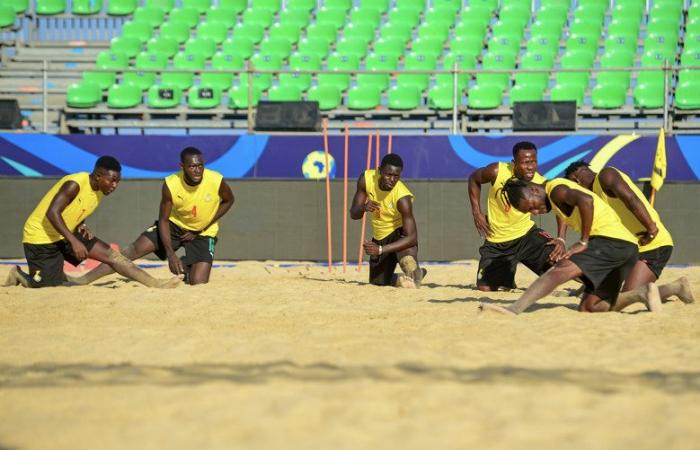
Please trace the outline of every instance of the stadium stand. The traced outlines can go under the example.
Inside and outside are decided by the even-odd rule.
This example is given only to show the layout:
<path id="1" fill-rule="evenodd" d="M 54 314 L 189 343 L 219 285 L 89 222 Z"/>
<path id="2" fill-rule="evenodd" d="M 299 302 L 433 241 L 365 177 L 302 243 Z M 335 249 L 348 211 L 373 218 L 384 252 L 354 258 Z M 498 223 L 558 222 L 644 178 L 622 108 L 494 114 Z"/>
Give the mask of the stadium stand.
<path id="1" fill-rule="evenodd" d="M 0 79 L 0 96 L 19 98 L 24 112 L 34 124 L 42 117 L 44 101 L 50 106 L 48 121 L 64 129 L 94 129 L 101 119 L 115 129 L 122 114 L 146 129 L 153 114 L 170 113 L 175 118 L 194 113 L 221 119 L 221 128 L 245 128 L 249 106 L 263 100 L 316 100 L 329 117 L 340 120 L 374 120 L 395 128 L 402 117 L 400 126 L 449 130 L 455 105 L 462 131 L 508 130 L 515 101 L 576 100 L 582 127 L 598 130 L 656 128 L 667 119 L 680 132 L 698 128 L 700 74 L 691 68 L 700 66 L 700 1 L 668 0 L 576 0 L 569 2 L 550 0 L 370 0 L 144 0 L 0 0 L 4 72 Z M 48 80 L 45 95 L 40 75 L 45 63 Z M 471 73 L 452 74 L 454 68 Z"/>

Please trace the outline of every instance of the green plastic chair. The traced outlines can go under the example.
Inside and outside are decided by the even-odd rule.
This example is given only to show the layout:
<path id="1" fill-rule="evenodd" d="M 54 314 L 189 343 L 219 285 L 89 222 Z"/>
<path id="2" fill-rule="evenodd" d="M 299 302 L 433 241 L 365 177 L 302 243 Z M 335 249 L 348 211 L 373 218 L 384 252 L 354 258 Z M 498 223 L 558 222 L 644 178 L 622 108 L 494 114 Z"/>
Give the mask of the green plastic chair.
<path id="1" fill-rule="evenodd" d="M 557 37 L 550 37 L 541 35 L 536 37 L 529 39 L 526 49 L 527 52 L 545 54 L 549 55 L 553 57 L 559 53 L 560 45 L 560 39 Z"/>
<path id="2" fill-rule="evenodd" d="M 66 0 L 36 0 L 35 12 L 39 15 L 55 15 L 64 13 L 66 10 Z"/>
<path id="3" fill-rule="evenodd" d="M 329 43 L 335 41 L 337 35 L 338 29 L 332 24 L 315 23 L 306 28 L 306 36 L 309 37 L 326 39 Z"/>
<path id="4" fill-rule="evenodd" d="M 12 7 L 8 5 L 0 4 L 0 28 L 5 28 L 14 26 L 16 19 L 16 14 Z"/>
<path id="5" fill-rule="evenodd" d="M 530 6 L 522 4 L 507 4 L 500 9 L 499 14 L 499 21 L 505 23 L 510 23 L 517 24 L 520 28 L 522 30 L 531 18 Z"/>
<path id="6" fill-rule="evenodd" d="M 234 27 L 232 35 L 234 39 L 240 38 L 244 38 L 250 40 L 255 44 L 261 43 L 265 32 L 265 27 L 260 24 L 250 23 L 248 24 L 244 23 Z"/>
<path id="7" fill-rule="evenodd" d="M 248 109 L 249 100 L 248 83 L 233 87 L 229 92 L 229 108 L 234 109 Z M 261 94 L 260 89 L 253 83 L 251 105 L 256 106 L 260 100 Z"/>
<path id="8" fill-rule="evenodd" d="M 164 12 L 168 12 L 172 10 L 175 6 L 175 0 L 146 0 L 143 5 L 147 8 L 156 8 L 161 10 Z"/>
<path id="9" fill-rule="evenodd" d="M 133 14 L 138 5 L 137 0 L 109 0 L 107 3 L 107 14 L 111 16 L 124 16 Z"/>
<path id="10" fill-rule="evenodd" d="M 541 37 L 554 38 L 559 39 L 561 35 L 562 29 L 561 25 L 555 22 L 549 21 L 545 21 L 537 20 L 530 28 L 530 39 Z"/>
<path id="11" fill-rule="evenodd" d="M 269 31 L 269 36 L 270 40 L 278 40 L 283 39 L 287 41 L 291 46 L 295 44 L 300 40 L 301 30 L 294 24 L 283 24 L 277 23 L 272 26 Z"/>
<path id="12" fill-rule="evenodd" d="M 97 84 L 85 81 L 72 84 L 68 87 L 66 100 L 67 106 L 74 108 L 92 108 L 98 105 L 102 100 L 102 89 Z"/>
<path id="13" fill-rule="evenodd" d="M 116 77 L 116 71 L 120 71 L 128 67 L 128 58 L 125 54 L 112 51 L 103 51 L 98 54 L 95 65 L 98 69 L 115 69 L 115 72 L 95 72 L 87 71 L 83 73 L 83 78 L 86 83 L 94 84 L 100 87 L 100 89 L 106 89 L 110 86 L 115 83 Z"/>
<path id="14" fill-rule="evenodd" d="M 574 18 L 588 18 L 591 20 L 596 20 L 602 23 L 603 19 L 608 8 L 608 4 L 600 2 L 588 2 L 584 3 L 579 3 L 579 4 L 574 11 Z"/>
<path id="15" fill-rule="evenodd" d="M 417 34 L 419 39 L 438 39 L 444 42 L 448 37 L 450 32 L 450 28 L 440 23 L 427 22 L 423 22 L 417 29 Z"/>
<path id="16" fill-rule="evenodd" d="M 350 24 L 364 24 L 371 25 L 374 29 L 378 26 L 381 20 L 381 14 L 378 10 L 370 8 L 364 7 L 356 7 L 351 10 L 350 15 Z"/>
<path id="17" fill-rule="evenodd" d="M 551 55 L 544 53 L 533 53 L 527 52 L 521 59 L 519 67 L 523 69 L 551 69 L 554 65 L 554 61 Z M 516 73 L 515 78 L 516 86 L 522 85 L 535 86 L 543 90 L 546 88 L 549 82 L 549 73 Z"/>
<path id="18" fill-rule="evenodd" d="M 370 110 L 378 108 L 381 100 L 381 94 L 382 90 L 378 87 L 374 85 L 363 86 L 357 85 L 349 90 L 346 99 L 347 108 L 351 110 Z"/>
<path id="19" fill-rule="evenodd" d="M 630 51 L 620 50 L 613 51 L 604 53 L 600 60 L 600 64 L 601 68 L 613 68 L 632 67 L 634 60 L 634 53 Z M 622 86 L 626 89 L 629 85 L 631 75 L 630 72 L 624 72 L 620 71 L 612 72 L 606 72 L 604 71 L 597 74 L 597 84 L 607 85 L 616 84 Z"/>
<path id="20" fill-rule="evenodd" d="M 205 59 L 204 55 L 197 53 L 190 53 L 186 51 L 177 53 L 173 60 L 173 64 L 174 68 L 197 70 L 201 70 L 205 68 Z M 175 86 L 182 90 L 188 89 L 193 84 L 194 74 L 191 72 L 165 72 L 161 74 L 161 84 Z"/>
<path id="21" fill-rule="evenodd" d="M 436 110 L 449 110 L 453 109 L 453 96 L 454 92 L 452 86 L 442 85 L 437 85 L 429 90 L 428 97 L 428 108 Z M 458 91 L 458 96 L 457 103 L 459 106 L 462 102 L 461 95 L 461 91 Z"/>
<path id="22" fill-rule="evenodd" d="M 404 59 L 404 70 L 435 70 L 437 66 L 437 61 L 435 56 L 411 53 Z M 421 91 L 425 90 L 428 86 L 430 78 L 430 74 L 412 74 L 400 73 L 397 77 L 397 85 L 402 87 L 409 86 L 415 86 Z"/>
<path id="23" fill-rule="evenodd" d="M 668 57 L 661 52 L 651 51 L 646 51 L 641 58 L 641 67 L 645 68 L 656 67 L 663 67 L 665 61 Z M 637 75 L 637 85 L 644 84 L 650 84 L 663 86 L 664 82 L 664 74 L 662 70 L 657 71 L 640 71 Z"/>
<path id="24" fill-rule="evenodd" d="M 324 38 L 307 37 L 301 40 L 298 44 L 298 51 L 301 53 L 318 55 L 320 59 L 325 59 L 328 54 L 330 46 L 330 42 Z"/>
<path id="25" fill-rule="evenodd" d="M 412 52 L 417 53 L 428 55 L 431 55 L 437 58 L 442 54 L 444 45 L 444 40 L 437 38 L 418 38 L 412 42 L 411 48 Z"/>
<path id="26" fill-rule="evenodd" d="M 260 9 L 269 11 L 273 13 L 278 12 L 281 8 L 282 4 L 282 0 L 251 0 L 250 5 L 250 9 Z"/>
<path id="27" fill-rule="evenodd" d="M 228 71 L 228 73 L 213 73 L 205 72 L 200 75 L 200 80 L 202 85 L 213 86 L 223 92 L 229 91 L 233 83 L 234 73 L 243 71 L 245 68 L 245 60 L 239 55 L 229 54 L 222 51 L 215 54 L 212 58 L 211 69 Z"/>
<path id="28" fill-rule="evenodd" d="M 255 70 L 280 70 L 282 67 L 282 58 L 275 54 L 268 54 L 256 53 L 251 59 L 251 61 Z M 255 73 L 253 77 L 255 86 L 259 87 L 260 91 L 266 91 L 272 84 L 273 78 L 273 74 L 269 73 Z M 243 78 L 239 78 L 245 83 L 247 82 L 247 74 L 243 74 Z"/>
<path id="29" fill-rule="evenodd" d="M 374 44 L 374 53 L 393 56 L 397 58 L 403 55 L 405 48 L 405 43 L 402 39 L 398 38 L 387 38 L 379 38 Z"/>
<path id="30" fill-rule="evenodd" d="M 700 34 L 700 14 L 699 16 L 688 20 L 686 23 L 686 35 L 695 35 Z"/>
<path id="31" fill-rule="evenodd" d="M 700 66 L 700 52 L 692 51 L 685 51 L 681 56 L 680 62 L 682 67 L 696 66 Z M 682 70 L 679 72 L 679 76 L 678 83 L 680 84 L 691 79 L 691 78 L 700 76 L 700 71 L 686 70 Z"/>
<path id="32" fill-rule="evenodd" d="M 194 9 L 200 14 L 204 14 L 211 6 L 210 0 L 181 0 L 182 8 L 189 8 Z"/>
<path id="33" fill-rule="evenodd" d="M 480 19 L 474 18 L 463 17 L 461 21 L 456 25 L 453 31 L 453 35 L 456 37 L 475 37 L 483 40 L 486 34 L 486 27 L 484 24 L 480 23 Z"/>
<path id="34" fill-rule="evenodd" d="M 616 83 L 597 83 L 593 89 L 591 95 L 591 102 L 594 109 L 617 109 L 625 106 L 627 88 Z"/>
<path id="35" fill-rule="evenodd" d="M 680 27 L 679 17 L 675 19 L 663 18 L 650 18 L 650 19 L 647 25 L 647 34 L 677 35 Z"/>
<path id="36" fill-rule="evenodd" d="M 137 38 L 133 37 L 116 37 L 111 40 L 110 49 L 112 52 L 125 54 L 128 58 L 132 58 L 136 56 L 141 50 L 143 45 L 141 41 Z"/>
<path id="37" fill-rule="evenodd" d="M 373 0 L 369 2 L 361 2 L 361 7 L 365 7 L 375 9 L 382 14 L 386 13 L 389 8 L 390 0 Z"/>
<path id="38" fill-rule="evenodd" d="M 125 38 L 134 38 L 139 40 L 141 44 L 145 43 L 151 38 L 153 31 L 152 27 L 148 24 L 143 22 L 135 22 L 132 21 L 124 23 L 122 29 L 121 36 Z"/>
<path id="39" fill-rule="evenodd" d="M 325 24 L 333 26 L 337 31 L 344 26 L 346 22 L 346 10 L 338 9 L 332 9 L 324 7 L 316 11 L 316 23 L 321 24 Z"/>
<path id="40" fill-rule="evenodd" d="M 406 27 L 412 28 L 418 25 L 420 18 L 421 11 L 412 9 L 404 8 L 402 9 L 396 8 L 393 9 L 388 12 L 388 22 L 394 24 L 401 24 Z"/>
<path id="41" fill-rule="evenodd" d="M 291 53 L 292 47 L 291 43 L 285 38 L 267 38 L 261 42 L 259 49 L 262 54 L 276 55 L 282 60 L 286 60 Z"/>
<path id="42" fill-rule="evenodd" d="M 479 20 L 482 26 L 486 26 L 491 20 L 493 16 L 493 10 L 496 9 L 477 1 L 470 1 L 468 6 L 463 7 L 461 10 L 460 21 L 466 18 L 474 19 Z"/>
<path id="43" fill-rule="evenodd" d="M 388 91 L 388 108 L 392 110 L 410 110 L 417 109 L 421 104 L 421 93 L 423 89 L 417 86 L 411 85 L 396 85 Z"/>
<path id="44" fill-rule="evenodd" d="M 597 51 L 598 45 L 598 38 L 589 36 L 581 35 L 575 35 L 577 36 L 572 36 L 567 40 L 565 45 L 566 51 L 579 51 L 583 53 L 587 53 L 594 56 Z"/>
<path id="45" fill-rule="evenodd" d="M 265 29 L 269 28 L 273 21 L 274 13 L 268 10 L 262 9 L 247 9 L 243 14 L 243 24 L 256 24 L 261 26 Z"/>
<path id="46" fill-rule="evenodd" d="M 675 104 L 676 108 L 684 110 L 693 109 L 700 109 L 700 76 L 695 75 L 692 79 L 689 79 L 679 84 L 676 89 L 675 98 Z"/>
<path id="47" fill-rule="evenodd" d="M 168 15 L 168 22 L 173 23 L 178 22 L 187 24 L 187 28 L 194 28 L 199 22 L 199 11 L 194 8 L 174 8 Z"/>
<path id="48" fill-rule="evenodd" d="M 197 38 L 201 38 L 208 39 L 218 45 L 222 43 L 228 36 L 228 28 L 226 24 L 219 22 L 208 22 L 201 23 L 197 28 L 196 33 Z"/>
<path id="49" fill-rule="evenodd" d="M 684 51 L 700 51 L 700 33 L 695 35 L 686 35 L 684 42 Z"/>
<path id="50" fill-rule="evenodd" d="M 637 35 L 609 35 L 606 39 L 604 48 L 606 53 L 613 51 L 621 51 L 636 52 L 637 46 Z"/>
<path id="51" fill-rule="evenodd" d="M 24 13 L 28 10 L 29 6 L 29 0 L 4 0 L 3 5 L 9 6 L 16 14 L 20 14 Z"/>
<path id="52" fill-rule="evenodd" d="M 450 52 L 443 58 L 442 67 L 442 71 L 452 71 L 456 62 L 459 70 L 471 70 L 476 68 L 476 58 L 475 54 Z M 436 74 L 435 77 L 436 85 L 441 86 L 448 86 L 451 88 L 453 84 L 453 74 Z M 462 90 L 468 86 L 470 75 L 466 74 L 457 74 L 457 80 L 459 89 Z"/>
<path id="53" fill-rule="evenodd" d="M 386 55 L 374 53 L 366 57 L 365 65 L 365 69 L 372 72 L 377 71 L 392 71 L 397 69 L 399 60 L 391 55 Z M 357 81 L 358 85 L 367 86 L 372 86 L 376 87 L 382 91 L 386 90 L 389 86 L 391 76 L 388 74 L 361 73 L 357 75 Z"/>
<path id="54" fill-rule="evenodd" d="M 147 91 L 147 101 L 146 103 L 149 108 L 160 109 L 166 109 L 175 108 L 179 106 L 181 102 L 182 92 L 177 86 L 158 85 L 154 85 Z"/>
<path id="55" fill-rule="evenodd" d="M 310 21 L 310 15 L 308 10 L 300 9 L 285 9 L 280 12 L 278 23 L 285 26 L 296 26 L 300 30 L 307 27 Z"/>
<path id="56" fill-rule="evenodd" d="M 497 69 L 501 70 L 512 69 L 515 67 L 515 58 L 510 54 L 499 54 L 489 52 L 484 57 L 482 63 L 482 69 Z M 482 74 L 484 73 L 476 75 L 477 83 L 483 87 L 490 85 L 497 86 L 502 91 L 504 90 L 510 79 L 510 74 L 505 73 L 501 74 Z"/>
<path id="57" fill-rule="evenodd" d="M 688 11 L 688 21 L 691 21 L 695 19 L 700 18 L 700 3 L 696 1 L 693 1 L 687 11 Z"/>
<path id="58" fill-rule="evenodd" d="M 575 18 L 573 22 L 569 28 L 569 35 L 582 35 L 594 37 L 600 37 L 602 28 L 602 23 L 599 21 L 591 18 L 585 17 L 587 18 Z"/>
<path id="59" fill-rule="evenodd" d="M 352 37 L 351 33 L 349 37 L 345 37 L 338 41 L 335 49 L 337 53 L 342 54 L 350 54 L 355 56 L 359 59 L 365 58 L 368 48 L 367 42 L 364 39 Z"/>
<path id="60" fill-rule="evenodd" d="M 72 0 L 71 4 L 71 10 L 72 14 L 79 15 L 91 15 L 98 14 L 102 9 L 102 0 Z"/>
<path id="61" fill-rule="evenodd" d="M 640 22 L 633 17 L 619 17 L 610 21 L 607 28 L 607 35 L 617 35 L 638 36 L 640 28 Z"/>
<path id="62" fill-rule="evenodd" d="M 211 59 L 216 52 L 217 47 L 216 42 L 211 39 L 207 37 L 201 37 L 197 37 L 191 38 L 185 43 L 185 53 L 195 53 L 203 56 L 205 60 Z"/>
<path id="63" fill-rule="evenodd" d="M 212 109 L 221 105 L 221 91 L 215 86 L 200 84 L 202 85 L 195 86 L 190 89 L 188 93 L 188 106 L 193 109 Z"/>
<path id="64" fill-rule="evenodd" d="M 359 68 L 359 59 L 352 55 L 342 55 L 334 53 L 328 57 L 327 64 L 327 71 L 356 70 Z M 352 76 L 349 74 L 322 73 L 317 76 L 319 86 L 320 85 L 326 86 L 330 85 L 335 86 L 342 91 L 347 90 Z"/>
<path id="65" fill-rule="evenodd" d="M 108 89 L 107 100 L 107 107 L 115 109 L 122 109 L 133 108 L 142 103 L 142 92 L 140 88 L 136 86 L 128 84 L 114 84 Z"/>
<path id="66" fill-rule="evenodd" d="M 593 56 L 585 50 L 567 50 L 562 57 L 560 63 L 561 68 L 566 69 L 590 69 L 593 65 Z M 589 83 L 590 75 L 590 71 L 584 72 L 560 72 L 556 74 L 556 79 L 557 85 L 575 85 L 584 90 Z"/>
<path id="67" fill-rule="evenodd" d="M 162 54 L 156 53 L 142 52 L 137 56 L 134 68 L 137 69 L 163 69 L 167 67 L 168 61 Z M 124 72 L 123 77 L 123 83 L 137 86 L 143 91 L 149 89 L 155 82 L 157 74 L 153 72 L 146 72 L 136 71 L 134 72 Z"/>
<path id="68" fill-rule="evenodd" d="M 544 90 L 539 84 L 517 84 L 509 91 L 509 101 L 512 107 L 515 103 L 522 102 L 542 101 L 544 97 Z"/>
<path id="69" fill-rule="evenodd" d="M 404 45 L 411 37 L 413 32 L 412 30 L 412 26 L 401 23 L 393 23 L 391 22 L 384 25 L 380 28 L 380 39 L 400 39 Z"/>
<path id="70" fill-rule="evenodd" d="M 656 109 L 664 107 L 664 93 L 663 84 L 653 83 L 645 83 L 637 81 L 638 82 L 634 90 L 634 101 L 636 107 L 644 109 Z"/>
<path id="71" fill-rule="evenodd" d="M 323 0 L 324 7 L 329 8 L 340 10 L 348 11 L 353 5 L 353 0 Z"/>
<path id="72" fill-rule="evenodd" d="M 165 18 L 165 13 L 162 9 L 154 7 L 141 7 L 136 9 L 133 15 L 133 21 L 136 22 L 146 23 L 153 29 L 160 27 L 163 23 Z"/>
<path id="73" fill-rule="evenodd" d="M 287 0 L 286 5 L 287 10 L 300 10 L 305 11 L 308 15 L 308 12 L 315 8 L 317 4 L 317 0 Z"/>
<path id="74" fill-rule="evenodd" d="M 335 86 L 319 85 L 313 87 L 307 92 L 307 101 L 315 101 L 319 103 L 319 110 L 326 111 L 336 109 L 340 107 L 342 96 L 341 90 Z"/>
<path id="75" fill-rule="evenodd" d="M 503 90 L 501 87 L 492 84 L 482 85 L 476 84 L 468 93 L 467 103 L 469 108 L 476 109 L 494 109 L 499 107 L 502 103 Z"/>
<path id="76" fill-rule="evenodd" d="M 585 88 L 583 88 L 578 84 L 563 84 L 557 83 L 554 88 L 550 91 L 550 99 L 553 101 L 575 101 L 578 108 L 584 104 L 584 96 Z"/>
<path id="77" fill-rule="evenodd" d="M 159 32 L 160 37 L 169 39 L 173 40 L 179 44 L 183 44 L 185 42 L 190 38 L 191 32 L 190 27 L 186 23 L 182 22 L 166 22 L 160 27 Z"/>
<path id="78" fill-rule="evenodd" d="M 493 36 L 488 42 L 487 51 L 494 53 L 507 53 L 512 54 L 514 59 L 518 55 L 520 48 L 520 39 L 513 39 L 509 37 L 505 36 Z"/>
<path id="79" fill-rule="evenodd" d="M 559 32 L 566 21 L 569 9 L 569 4 L 562 2 L 556 2 L 558 3 L 541 4 L 541 5 L 537 12 L 537 21 L 542 20 L 559 25 Z"/>
<path id="80" fill-rule="evenodd" d="M 422 23 L 427 23 L 434 24 L 434 26 L 438 26 L 446 28 L 452 27 L 455 21 L 456 16 L 456 11 L 452 9 L 451 5 L 446 6 L 433 6 L 425 11 Z"/>
<path id="81" fill-rule="evenodd" d="M 375 39 L 375 27 L 368 23 L 349 23 L 343 30 L 344 38 L 349 38 L 363 40 L 366 46 Z"/>
<path id="82" fill-rule="evenodd" d="M 321 58 L 316 54 L 306 54 L 297 52 L 290 57 L 289 68 L 291 70 L 319 70 L 321 67 Z M 280 84 L 287 86 L 296 86 L 301 91 L 307 91 L 311 85 L 312 75 L 304 73 L 280 73 L 279 78 Z"/>
<path id="83" fill-rule="evenodd" d="M 644 14 L 645 6 L 644 2 L 621 2 L 617 1 L 615 5 L 612 12 L 612 17 L 635 17 L 639 20 L 641 20 Z"/>
<path id="84" fill-rule="evenodd" d="M 280 84 L 269 89 L 267 96 L 267 100 L 272 101 L 300 101 L 302 98 L 302 92 L 298 86 L 292 85 L 284 85 Z"/>

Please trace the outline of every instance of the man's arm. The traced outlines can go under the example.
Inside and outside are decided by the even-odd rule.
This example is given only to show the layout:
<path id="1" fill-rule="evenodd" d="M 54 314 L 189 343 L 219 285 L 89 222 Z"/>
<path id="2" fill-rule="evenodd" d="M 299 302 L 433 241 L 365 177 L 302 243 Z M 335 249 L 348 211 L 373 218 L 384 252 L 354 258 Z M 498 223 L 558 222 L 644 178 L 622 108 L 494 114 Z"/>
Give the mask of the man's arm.
<path id="1" fill-rule="evenodd" d="M 550 245 L 554 246 L 554 247 L 549 256 L 549 260 L 554 263 L 563 257 L 566 252 L 566 238 L 567 226 L 564 220 L 557 215 L 555 215 L 557 226 L 557 237 L 548 242 L 546 245 Z"/>
<path id="2" fill-rule="evenodd" d="M 364 174 L 361 174 L 357 182 L 357 187 L 350 210 L 350 215 L 353 220 L 360 220 L 364 215 L 364 211 L 374 212 L 379 210 L 379 204 L 376 202 L 369 199 L 367 194 Z"/>
<path id="3" fill-rule="evenodd" d="M 578 208 L 581 219 L 581 234 L 580 241 L 576 243 L 564 254 L 563 258 L 565 259 L 577 253 L 584 251 L 587 247 L 592 226 L 594 207 L 593 198 L 589 195 L 581 191 L 573 189 L 560 185 L 553 189 L 550 195 L 552 201 L 560 205 L 565 205 L 571 207 L 569 209 Z"/>
<path id="4" fill-rule="evenodd" d="M 62 217 L 62 213 L 65 209 L 77 196 L 80 190 L 79 184 L 73 181 L 66 181 L 61 187 L 50 203 L 46 215 L 49 221 L 53 226 L 69 243 L 76 257 L 81 261 L 87 258 L 88 252 L 86 246 L 76 238 L 71 230 L 69 230 Z"/>
<path id="5" fill-rule="evenodd" d="M 498 174 L 498 163 L 494 163 L 476 170 L 469 176 L 468 187 L 468 191 L 470 204 L 475 226 L 481 237 L 488 238 L 492 233 L 492 231 L 486 217 L 481 211 L 481 205 L 480 201 L 481 195 L 481 185 L 487 183 L 494 183 Z"/>
<path id="6" fill-rule="evenodd" d="M 171 193 L 165 181 L 162 186 L 162 193 L 160 206 L 159 210 L 158 229 L 163 248 L 167 256 L 169 268 L 173 274 L 178 275 L 184 273 L 184 268 L 181 261 L 174 252 L 170 235 L 170 226 L 169 217 L 172 210 L 173 203 Z"/>
<path id="7" fill-rule="evenodd" d="M 215 214 L 209 224 L 202 229 L 198 234 L 200 234 L 206 230 L 215 223 L 229 211 L 233 204 L 235 200 L 234 196 L 230 188 L 226 182 L 222 178 L 219 188 L 218 194 L 221 200 L 220 204 Z M 196 236 L 193 234 L 192 239 Z"/>
<path id="8" fill-rule="evenodd" d="M 402 214 L 404 236 L 392 243 L 382 246 L 382 254 L 398 252 L 413 247 L 417 244 L 417 229 L 414 217 L 412 211 L 412 204 L 410 195 L 400 198 L 397 204 L 397 210 Z M 372 241 L 364 243 L 365 252 L 369 255 L 379 255 L 379 245 Z"/>
<path id="9" fill-rule="evenodd" d="M 645 245 L 652 241 L 658 233 L 658 228 L 641 201 L 630 188 L 627 183 L 623 180 L 618 171 L 612 168 L 605 168 L 600 172 L 599 177 L 601 185 L 608 196 L 620 199 L 646 229 L 646 233 L 642 234 L 639 239 L 639 245 Z"/>

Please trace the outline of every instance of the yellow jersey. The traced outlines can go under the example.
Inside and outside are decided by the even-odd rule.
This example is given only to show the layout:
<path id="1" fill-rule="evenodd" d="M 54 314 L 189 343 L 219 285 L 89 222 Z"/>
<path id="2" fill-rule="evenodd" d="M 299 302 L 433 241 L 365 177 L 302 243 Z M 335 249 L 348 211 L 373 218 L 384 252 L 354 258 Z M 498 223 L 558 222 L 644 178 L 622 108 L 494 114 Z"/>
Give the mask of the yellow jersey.
<path id="1" fill-rule="evenodd" d="M 164 179 L 171 195 L 173 204 L 170 215 L 169 220 L 181 228 L 186 230 L 199 232 L 210 224 L 218 209 L 221 202 L 219 191 L 223 176 L 218 172 L 204 168 L 202 180 L 197 186 L 188 185 L 185 181 L 183 171 L 170 175 Z M 199 235 L 203 236 L 216 237 L 219 229 L 217 221 Z"/>
<path id="2" fill-rule="evenodd" d="M 77 226 L 93 213 L 103 198 L 103 192 L 92 189 L 88 172 L 81 172 L 64 176 L 46 193 L 25 222 L 23 230 L 23 242 L 36 245 L 49 244 L 65 239 L 52 225 L 46 215 L 50 205 L 62 186 L 68 181 L 72 181 L 78 184 L 79 191 L 76 197 L 66 206 L 61 215 L 67 227 L 71 232 L 75 232 Z"/>
<path id="3" fill-rule="evenodd" d="M 640 253 L 652 250 L 664 246 L 673 246 L 673 241 L 671 235 L 661 221 L 659 215 L 646 199 L 643 194 L 626 174 L 615 168 L 612 168 L 618 172 L 623 180 L 642 203 L 644 207 L 658 228 L 658 233 L 655 238 L 648 244 L 644 246 L 640 246 Z M 597 195 L 616 212 L 622 223 L 633 235 L 637 236 L 637 233 L 646 232 L 646 228 L 641 223 L 627 207 L 621 199 L 610 197 L 604 192 L 599 180 L 599 175 L 596 175 L 593 185 L 593 192 Z"/>
<path id="4" fill-rule="evenodd" d="M 531 218 L 531 213 L 523 213 L 505 202 L 502 193 L 503 186 L 509 179 L 514 178 L 513 163 L 498 162 L 498 173 L 495 181 L 488 191 L 487 209 L 488 221 L 493 234 L 486 239 L 490 242 L 499 243 L 515 240 L 523 236 L 534 226 L 534 222 Z M 539 184 L 545 183 L 546 179 L 536 172 L 531 182 Z"/>
<path id="5" fill-rule="evenodd" d="M 580 212 L 578 207 L 574 207 L 570 217 L 563 213 L 551 198 L 551 192 L 558 186 L 563 185 L 569 188 L 583 192 L 591 196 L 593 200 L 593 216 L 590 234 L 591 238 L 596 236 L 613 238 L 637 244 L 637 238 L 624 227 L 615 211 L 599 197 L 594 193 L 567 179 L 562 178 L 558 178 L 547 182 L 545 186 L 546 194 L 550 201 L 552 208 L 557 215 L 565 221 L 567 225 L 580 232 L 582 229 L 582 224 Z"/>
<path id="6" fill-rule="evenodd" d="M 393 188 L 389 191 L 380 190 L 379 186 L 380 174 L 379 169 L 372 169 L 364 172 L 366 191 L 370 200 L 380 203 L 380 210 L 372 214 L 373 237 L 377 240 L 381 240 L 390 234 L 395 230 L 403 226 L 403 221 L 402 216 L 397 207 L 398 201 L 404 197 L 409 196 L 411 201 L 413 200 L 413 195 L 408 189 L 403 182 L 399 180 Z"/>

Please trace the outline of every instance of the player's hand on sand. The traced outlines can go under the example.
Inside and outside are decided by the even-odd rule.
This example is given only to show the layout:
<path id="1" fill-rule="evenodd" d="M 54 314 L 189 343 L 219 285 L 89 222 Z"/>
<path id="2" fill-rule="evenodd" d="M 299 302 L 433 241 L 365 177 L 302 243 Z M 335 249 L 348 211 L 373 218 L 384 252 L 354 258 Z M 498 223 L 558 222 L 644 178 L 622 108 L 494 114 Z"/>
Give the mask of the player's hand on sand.
<path id="1" fill-rule="evenodd" d="M 491 236 L 492 232 L 486 216 L 481 213 L 474 215 L 474 223 L 480 236 L 485 239 Z"/>
<path id="2" fill-rule="evenodd" d="M 363 243 L 364 250 L 367 255 L 376 256 L 374 255 L 379 255 L 379 245 L 374 242 L 370 240 L 368 240 Z"/>
<path id="3" fill-rule="evenodd" d="M 77 259 L 81 261 L 85 260 L 88 256 L 88 251 L 85 245 L 81 242 L 75 239 L 70 243 L 73 251 Z"/>
<path id="4" fill-rule="evenodd" d="M 554 263 L 560 260 L 565 255 L 566 251 L 566 247 L 565 243 L 563 239 L 555 238 L 544 244 L 548 246 L 554 246 L 549 256 L 550 262 Z"/>
<path id="5" fill-rule="evenodd" d="M 199 232 L 190 231 L 186 231 L 186 232 L 182 234 L 180 238 L 181 242 L 188 242 L 194 240 L 199 234 Z"/>
<path id="6" fill-rule="evenodd" d="M 95 236 L 94 232 L 88 228 L 86 224 L 82 223 L 77 229 L 77 230 L 84 239 L 90 240 L 94 238 Z"/>
<path id="7" fill-rule="evenodd" d="M 580 241 L 571 246 L 568 250 L 560 259 L 567 259 L 576 254 L 584 251 L 587 249 L 587 245 L 582 244 Z"/>
<path id="8" fill-rule="evenodd" d="M 364 205 L 364 210 L 367 212 L 372 213 L 379 212 L 380 210 L 380 204 L 377 202 L 372 200 L 368 200 Z"/>
<path id="9" fill-rule="evenodd" d="M 181 259 L 174 253 L 168 255 L 168 263 L 170 271 L 175 275 L 179 275 L 184 274 L 184 267 Z"/>
<path id="10" fill-rule="evenodd" d="M 514 312 L 504 307 L 497 305 L 489 303 L 480 303 L 479 308 L 479 312 L 493 312 L 505 315 L 516 316 Z"/>

